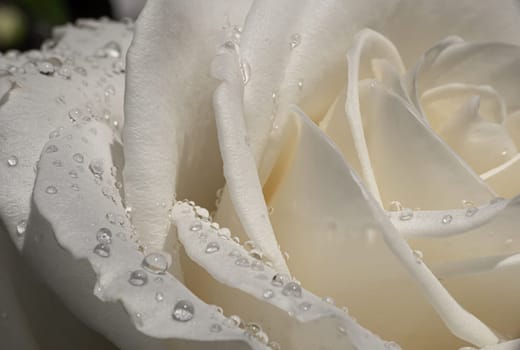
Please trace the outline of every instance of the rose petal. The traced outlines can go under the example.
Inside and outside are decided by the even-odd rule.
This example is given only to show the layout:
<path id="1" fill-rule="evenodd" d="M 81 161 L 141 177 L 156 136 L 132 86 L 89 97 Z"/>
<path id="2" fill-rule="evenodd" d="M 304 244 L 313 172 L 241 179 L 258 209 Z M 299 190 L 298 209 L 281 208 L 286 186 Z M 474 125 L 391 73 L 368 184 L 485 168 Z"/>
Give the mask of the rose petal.
<path id="1" fill-rule="evenodd" d="M 233 24 L 240 25 L 251 2 L 233 0 L 213 2 L 200 1 L 148 1 L 139 19 L 134 41 L 128 56 L 128 87 L 125 104 L 126 120 L 124 133 L 125 147 L 125 168 L 124 172 L 126 200 L 133 210 L 134 223 L 142 239 L 156 248 L 161 248 L 167 236 L 168 214 L 169 206 L 175 194 L 180 198 L 188 197 L 206 206 L 210 206 L 214 200 L 216 190 L 223 185 L 223 179 L 220 175 L 221 161 L 218 151 L 211 99 L 218 82 L 210 77 L 210 64 L 218 47 L 226 40 L 227 28 Z"/>
<path id="2" fill-rule="evenodd" d="M 46 44 L 47 49 L 41 52 L 33 51 L 14 57 L 7 55 L 0 57 L 0 70 L 7 69 L 8 73 L 0 74 L 1 86 L 8 86 L 0 99 L 0 196 L 0 219 L 4 223 L 13 240 L 20 249 L 23 244 L 23 237 L 17 234 L 17 225 L 29 216 L 30 197 L 34 183 L 36 163 L 43 146 L 48 139 L 60 134 L 60 128 L 67 127 L 73 121 L 85 118 L 107 119 L 107 121 L 122 124 L 122 103 L 124 84 L 123 76 L 118 72 L 113 72 L 113 64 L 119 62 L 121 58 L 109 57 L 93 58 L 94 54 L 108 43 L 116 43 L 120 51 L 120 56 L 124 55 L 132 33 L 122 23 L 91 21 L 95 27 L 82 27 L 66 26 L 58 29 L 53 45 Z"/>
<path id="3" fill-rule="evenodd" d="M 178 202 L 173 208 L 172 219 L 176 226 L 181 241 L 187 254 L 192 261 L 204 268 L 204 272 L 194 268 L 186 269 L 186 282 L 194 287 L 204 298 L 224 307 L 225 312 L 233 312 L 248 320 L 258 321 L 268 335 L 285 349 L 315 349 L 319 347 L 326 347 L 332 349 L 387 349 L 390 345 L 361 327 L 347 314 L 297 286 L 298 295 L 284 295 L 289 280 L 284 280 L 285 286 L 272 284 L 272 279 L 278 276 L 275 270 L 267 266 L 260 260 L 251 256 L 247 250 L 226 236 L 222 236 L 222 231 L 215 224 L 197 218 L 196 211 L 187 204 Z M 400 348 L 395 344 L 394 349 Z"/>
<path id="4" fill-rule="evenodd" d="M 211 346 L 234 349 L 264 349 L 259 343 L 249 339 L 240 331 L 235 329 L 224 329 L 217 333 L 211 331 L 212 324 L 224 322 L 224 317 L 196 297 L 181 283 L 168 273 L 146 272 L 146 267 L 142 264 L 147 248 L 137 245 L 130 223 L 125 216 L 114 178 L 110 170 L 113 164 L 114 135 L 109 128 L 99 122 L 91 122 L 66 131 L 66 136 L 51 141 L 59 150 L 50 154 L 43 151 L 34 192 L 34 209 L 28 222 L 26 244 L 23 248 L 27 258 L 51 287 L 83 321 L 109 338 L 118 346 L 127 349 L 164 349 L 179 346 L 188 349 L 199 349 L 205 340 Z M 190 301 L 194 308 L 193 319 L 183 322 L 176 321 L 172 316 L 175 304 L 182 300 Z M 74 154 L 82 154 L 85 165 L 77 165 Z M 113 234 L 98 236 L 101 228 L 107 228 Z M 141 277 L 132 279 L 132 271 L 141 270 Z M 55 160 L 60 160 L 63 166 L 55 167 Z"/>
<path id="5" fill-rule="evenodd" d="M 313 292 L 323 295 L 331 294 L 337 300 L 351 309 L 353 314 L 364 325 L 387 338 L 394 339 L 408 347 L 435 348 L 452 346 L 458 342 L 448 334 L 430 308 L 434 308 L 450 329 L 461 338 L 476 342 L 492 342 L 497 340 L 485 327 L 475 318 L 457 304 L 423 263 L 417 259 L 401 237 L 387 220 L 385 215 L 363 187 L 344 161 L 340 153 L 332 144 L 312 123 L 302 118 L 290 126 L 295 135 L 288 138 L 284 149 L 292 149 L 288 156 L 283 154 L 276 166 L 287 167 L 269 204 L 273 208 L 272 221 L 282 248 L 288 252 L 291 271 Z M 401 315 L 397 323 L 392 317 L 397 314 Z M 429 300 L 431 306 L 425 303 L 424 296 Z M 417 285 L 424 293 L 417 293 Z"/>

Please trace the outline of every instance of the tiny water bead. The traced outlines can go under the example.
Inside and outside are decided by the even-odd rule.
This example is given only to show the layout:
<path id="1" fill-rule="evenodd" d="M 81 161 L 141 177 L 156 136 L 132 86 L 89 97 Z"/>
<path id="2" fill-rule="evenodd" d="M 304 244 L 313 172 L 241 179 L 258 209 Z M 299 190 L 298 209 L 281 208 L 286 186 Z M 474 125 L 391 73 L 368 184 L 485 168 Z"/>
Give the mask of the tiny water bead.
<path id="1" fill-rule="evenodd" d="M 218 243 L 213 241 L 207 244 L 205 249 L 205 253 L 210 254 L 212 254 L 218 252 L 220 249 L 220 247 Z"/>
<path id="2" fill-rule="evenodd" d="M 470 207 L 466 209 L 465 216 L 467 217 L 471 217 L 475 215 L 479 210 L 479 208 L 475 207 Z"/>
<path id="3" fill-rule="evenodd" d="M 27 222 L 26 220 L 21 220 L 17 223 L 16 228 L 16 230 L 17 234 L 21 236 L 22 235 L 26 232 Z"/>
<path id="4" fill-rule="evenodd" d="M 110 247 L 107 245 L 102 243 L 98 243 L 94 248 L 94 253 L 101 257 L 105 257 L 105 258 L 110 256 Z"/>
<path id="5" fill-rule="evenodd" d="M 99 242 L 105 244 L 110 244 L 112 241 L 112 232 L 107 228 L 102 227 L 102 228 L 99 229 L 96 234 L 96 238 L 98 241 Z"/>
<path id="6" fill-rule="evenodd" d="M 448 224 L 452 222 L 453 218 L 451 215 L 447 215 L 443 216 L 441 220 L 442 224 Z"/>
<path id="7" fill-rule="evenodd" d="M 72 171 L 68 171 L 70 172 L 68 173 L 71 178 L 78 178 L 78 173 L 74 170 L 70 170 Z"/>
<path id="8" fill-rule="evenodd" d="M 55 68 L 53 64 L 47 61 L 41 61 L 36 63 L 36 67 L 38 71 L 42 74 L 47 75 L 51 75 L 55 72 Z"/>
<path id="9" fill-rule="evenodd" d="M 399 219 L 402 221 L 407 221 L 412 219 L 414 214 L 412 210 L 409 208 L 405 208 L 401 210 L 399 214 Z"/>
<path id="10" fill-rule="evenodd" d="M 136 286 L 141 286 L 145 285 L 148 281 L 148 276 L 145 271 L 141 270 L 134 270 L 130 275 L 129 280 L 128 280 L 131 285 Z"/>
<path id="11" fill-rule="evenodd" d="M 236 265 L 242 267 L 249 267 L 250 265 L 250 263 L 248 259 L 244 257 L 239 257 L 235 262 Z"/>
<path id="12" fill-rule="evenodd" d="M 299 309 L 303 311 L 307 311 L 310 310 L 311 306 L 312 305 L 308 302 L 303 302 L 299 304 Z"/>
<path id="13" fill-rule="evenodd" d="M 193 223 L 190 228 L 191 231 L 196 232 L 201 230 L 202 228 L 202 224 L 198 222 L 197 223 Z"/>
<path id="14" fill-rule="evenodd" d="M 290 48 L 291 50 L 299 46 L 301 42 L 301 35 L 297 33 L 295 33 L 291 35 L 290 40 Z"/>
<path id="15" fill-rule="evenodd" d="M 101 177 L 104 172 L 104 169 L 103 160 L 99 159 L 95 159 L 90 162 L 89 167 L 90 171 L 96 176 Z"/>
<path id="16" fill-rule="evenodd" d="M 55 145 L 50 145 L 46 147 L 45 152 L 48 153 L 54 153 L 58 151 L 58 147 Z"/>
<path id="17" fill-rule="evenodd" d="M 157 274 L 164 274 L 168 267 L 168 260 L 164 255 L 160 253 L 155 252 L 147 255 L 143 260 L 141 266 L 146 270 L 152 273 Z"/>
<path id="18" fill-rule="evenodd" d="M 121 56 L 122 52 L 121 46 L 116 42 L 115 41 L 111 41 L 107 43 L 106 43 L 102 49 L 103 49 L 106 56 L 114 58 L 118 58 Z"/>
<path id="19" fill-rule="evenodd" d="M 164 300 L 164 296 L 163 293 L 159 292 L 156 292 L 155 296 L 155 300 L 158 302 L 162 302 Z"/>
<path id="20" fill-rule="evenodd" d="M 242 61 L 240 65 L 240 69 L 242 76 L 243 84 L 246 85 L 247 85 L 251 78 L 251 68 L 248 62 L 246 61 Z"/>
<path id="21" fill-rule="evenodd" d="M 78 163 L 83 163 L 84 161 L 84 156 L 80 153 L 75 153 L 72 157 L 73 160 Z"/>
<path id="22" fill-rule="evenodd" d="M 212 324 L 210 327 L 210 331 L 214 333 L 217 333 L 222 331 L 222 327 L 218 324 Z"/>
<path id="23" fill-rule="evenodd" d="M 295 282 L 291 281 L 292 282 L 289 282 L 284 286 L 282 290 L 282 294 L 286 296 L 290 296 L 299 298 L 302 297 L 302 290 L 300 286 L 300 285 Z"/>
<path id="24" fill-rule="evenodd" d="M 14 155 L 10 156 L 7 160 L 7 165 L 10 167 L 14 167 L 18 165 L 18 158 L 15 156 Z"/>
<path id="25" fill-rule="evenodd" d="M 262 295 L 264 299 L 270 299 L 274 297 L 274 291 L 270 289 L 267 289 L 263 291 Z"/>
<path id="26" fill-rule="evenodd" d="M 46 193 L 49 194 L 57 194 L 58 191 L 56 187 L 51 185 L 52 186 L 48 186 L 45 190 Z"/>
<path id="27" fill-rule="evenodd" d="M 335 302 L 334 298 L 333 298 L 329 296 L 325 297 L 324 296 L 323 301 L 324 301 L 329 304 L 334 305 L 335 303 Z"/>
<path id="28" fill-rule="evenodd" d="M 175 304 L 172 315 L 172 318 L 177 321 L 181 322 L 185 322 L 189 321 L 194 317 L 195 309 L 192 303 L 186 300 L 180 300 Z"/>
<path id="29" fill-rule="evenodd" d="M 277 274 L 275 275 L 274 275 L 271 281 L 271 284 L 276 287 L 282 287 L 289 278 L 290 277 L 284 274 Z"/>
<path id="30" fill-rule="evenodd" d="M 262 271 L 264 270 L 264 266 L 262 262 L 257 260 L 253 260 L 251 263 L 251 268 L 256 271 Z"/>
<path id="31" fill-rule="evenodd" d="M 71 184 L 71 189 L 75 191 L 79 191 L 80 190 L 79 185 L 75 184 Z"/>
<path id="32" fill-rule="evenodd" d="M 74 122 L 78 120 L 82 115 L 81 111 L 77 108 L 74 108 L 68 112 L 69 120 L 72 122 Z"/>

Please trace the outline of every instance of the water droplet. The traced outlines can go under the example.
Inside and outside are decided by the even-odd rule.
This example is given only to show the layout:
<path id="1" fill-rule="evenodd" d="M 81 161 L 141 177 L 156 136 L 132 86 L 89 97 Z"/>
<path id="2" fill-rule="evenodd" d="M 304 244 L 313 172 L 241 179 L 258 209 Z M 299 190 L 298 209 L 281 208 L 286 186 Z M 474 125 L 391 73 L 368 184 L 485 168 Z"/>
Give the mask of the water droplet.
<path id="1" fill-rule="evenodd" d="M 77 108 L 73 108 L 75 109 L 71 109 L 68 113 L 68 116 L 70 121 L 73 122 L 77 121 L 82 115 L 81 111 Z"/>
<path id="2" fill-rule="evenodd" d="M 291 281 L 292 282 L 289 282 L 284 286 L 282 290 L 282 294 L 286 296 L 290 296 L 300 298 L 302 295 L 302 290 L 300 286 L 300 285 L 295 282 Z"/>
<path id="3" fill-rule="evenodd" d="M 193 224 L 192 224 L 190 228 L 191 231 L 196 232 L 201 230 L 202 228 L 202 224 L 198 222 L 197 222 Z"/>
<path id="4" fill-rule="evenodd" d="M 52 186 L 48 186 L 45 191 L 48 194 L 57 194 L 58 191 L 56 187 L 51 185 Z"/>
<path id="5" fill-rule="evenodd" d="M 185 300 L 181 300 L 175 304 L 172 315 L 172 318 L 177 321 L 184 322 L 190 321 L 194 316 L 195 310 L 193 304 L 190 302 Z"/>
<path id="6" fill-rule="evenodd" d="M 209 242 L 206 246 L 205 252 L 208 254 L 211 254 L 216 252 L 220 250 L 220 246 L 219 245 L 217 242 L 211 241 L 213 242 Z"/>
<path id="7" fill-rule="evenodd" d="M 102 243 L 98 243 L 94 248 L 94 253 L 101 257 L 109 257 L 110 255 L 110 247 L 107 245 Z"/>
<path id="8" fill-rule="evenodd" d="M 391 201 L 389 205 L 390 212 L 391 211 L 402 211 L 403 209 L 402 204 L 398 201 Z"/>
<path id="9" fill-rule="evenodd" d="M 65 79 L 70 79 L 72 74 L 72 72 L 70 68 L 68 67 L 61 67 L 58 71 L 58 75 Z"/>
<path id="10" fill-rule="evenodd" d="M 89 164 L 89 168 L 90 170 L 95 176 L 100 178 L 104 172 L 104 168 L 103 161 L 102 159 L 95 159 L 97 160 L 92 160 Z"/>
<path id="11" fill-rule="evenodd" d="M 230 328 L 235 327 L 243 328 L 244 326 L 244 324 L 240 317 L 236 315 L 232 315 L 224 321 L 224 324 Z"/>
<path id="12" fill-rule="evenodd" d="M 75 153 L 72 157 L 75 162 L 79 163 L 83 163 L 84 160 L 84 156 L 80 153 Z"/>
<path id="13" fill-rule="evenodd" d="M 117 61 L 112 64 L 112 71 L 117 74 L 121 74 L 125 72 L 125 66 L 123 62 L 121 61 Z"/>
<path id="14" fill-rule="evenodd" d="M 250 263 L 248 259 L 244 257 L 239 257 L 235 262 L 236 265 L 242 267 L 249 267 L 250 265 Z"/>
<path id="15" fill-rule="evenodd" d="M 241 255 L 240 251 L 236 249 L 233 249 L 229 254 L 229 256 L 234 257 L 240 257 Z"/>
<path id="16" fill-rule="evenodd" d="M 310 310 L 311 306 L 312 305 L 308 302 L 303 302 L 299 304 L 299 309 L 303 311 L 307 311 Z"/>
<path id="17" fill-rule="evenodd" d="M 466 218 L 467 217 L 471 217 L 475 215 L 479 210 L 479 208 L 475 207 L 468 207 L 465 213 Z"/>
<path id="18" fill-rule="evenodd" d="M 26 220 L 21 220 L 17 223 L 16 228 L 16 230 L 17 234 L 21 236 L 22 235 L 26 232 L 27 222 Z"/>
<path id="19" fill-rule="evenodd" d="M 385 349 L 390 350 L 398 350 L 402 348 L 396 343 L 397 342 L 392 341 L 385 341 L 384 344 Z M 465 349 L 463 348 L 459 349 L 461 350 Z M 471 348 L 469 349 L 473 349 L 475 348 Z"/>
<path id="20" fill-rule="evenodd" d="M 55 72 L 55 68 L 53 64 L 47 61 L 40 61 L 36 63 L 36 67 L 38 71 L 42 74 L 47 75 L 51 75 Z"/>
<path id="21" fill-rule="evenodd" d="M 47 145 L 45 152 L 48 153 L 54 153 L 58 151 L 58 147 L 55 145 L 49 145 L 48 147 Z"/>
<path id="22" fill-rule="evenodd" d="M 262 262 L 257 260 L 253 260 L 251 263 L 251 268 L 256 271 L 262 271 L 264 270 L 264 266 Z"/>
<path id="23" fill-rule="evenodd" d="M 112 85 L 110 85 L 106 87 L 104 91 L 105 96 L 108 96 L 115 95 L 115 87 Z"/>
<path id="24" fill-rule="evenodd" d="M 134 270 L 130 275 L 129 280 L 128 280 L 131 285 L 136 286 L 142 286 L 146 284 L 148 280 L 148 277 L 145 271 L 141 270 Z"/>
<path id="25" fill-rule="evenodd" d="M 87 74 L 87 72 L 85 68 L 78 66 L 79 67 L 75 67 L 74 70 L 77 73 L 83 76 L 86 76 Z"/>
<path id="26" fill-rule="evenodd" d="M 214 333 L 217 333 L 222 331 L 222 327 L 218 324 L 212 324 L 210 327 L 210 331 Z"/>
<path id="27" fill-rule="evenodd" d="M 298 80 L 297 85 L 300 91 L 301 90 L 302 90 L 304 86 L 304 82 L 303 79 L 299 79 L 301 80 Z"/>
<path id="28" fill-rule="evenodd" d="M 330 297 L 331 296 L 327 296 L 323 298 L 323 302 L 324 301 L 329 304 L 334 305 L 335 303 L 335 302 L 334 298 Z"/>
<path id="29" fill-rule="evenodd" d="M 265 289 L 262 294 L 263 298 L 268 299 L 272 299 L 270 298 L 274 297 L 274 291 L 270 289 Z"/>
<path id="30" fill-rule="evenodd" d="M 96 238 L 98 241 L 99 242 L 105 244 L 110 244 L 112 241 L 112 232 L 107 228 L 102 227 L 102 228 L 99 229 L 96 234 Z"/>
<path id="31" fill-rule="evenodd" d="M 229 239 L 231 237 L 231 233 L 229 229 L 225 227 L 221 228 L 220 228 L 217 234 L 218 234 L 219 237 L 225 239 Z"/>
<path id="32" fill-rule="evenodd" d="M 164 300 L 164 296 L 163 293 L 159 292 L 158 291 L 155 295 L 155 300 L 158 302 L 162 302 Z"/>
<path id="33" fill-rule="evenodd" d="M 242 76 L 243 84 L 246 85 L 247 85 L 250 80 L 251 76 L 251 68 L 248 62 L 244 60 L 243 60 L 240 65 L 240 68 Z"/>
<path id="34" fill-rule="evenodd" d="M 70 172 L 69 170 L 69 176 L 72 178 L 78 178 L 78 175 L 76 171 L 75 170 L 71 170 Z"/>
<path id="35" fill-rule="evenodd" d="M 399 214 L 399 219 L 402 221 L 407 221 L 412 219 L 414 214 L 412 210 L 409 208 L 405 208 L 401 210 Z"/>
<path id="36" fill-rule="evenodd" d="M 168 267 L 168 260 L 163 254 L 156 252 L 148 254 L 143 260 L 142 263 L 142 267 L 146 270 L 152 273 L 157 274 L 164 274 Z"/>
<path id="37" fill-rule="evenodd" d="M 118 58 L 121 56 L 122 52 L 121 46 L 116 42 L 114 41 L 110 41 L 104 45 L 103 49 L 107 57 Z"/>
<path id="38" fill-rule="evenodd" d="M 274 341 L 270 341 L 268 344 L 268 347 L 272 350 L 281 350 L 281 348 L 280 344 Z"/>
<path id="39" fill-rule="evenodd" d="M 56 167 L 62 167 L 63 165 L 62 161 L 60 160 L 55 160 L 51 163 Z"/>
<path id="40" fill-rule="evenodd" d="M 271 281 L 271 284 L 276 287 L 280 287 L 284 285 L 285 283 L 285 282 L 289 280 L 289 276 L 288 276 L 284 274 L 277 274 L 275 275 L 274 275 Z"/>
<path id="41" fill-rule="evenodd" d="M 18 163 L 18 158 L 15 156 L 14 155 L 10 156 L 7 160 L 7 165 L 10 167 L 15 167 Z"/>
<path id="42" fill-rule="evenodd" d="M 79 191 L 80 190 L 79 185 L 75 184 L 71 184 L 71 189 L 75 191 Z"/>
<path id="43" fill-rule="evenodd" d="M 301 42 L 301 35 L 297 33 L 293 34 L 292 34 L 290 38 L 290 48 L 291 50 L 299 46 Z"/>
<path id="44" fill-rule="evenodd" d="M 448 224 L 452 222 L 453 218 L 451 215 L 445 215 L 442 219 L 442 221 L 441 219 L 442 224 Z"/>
<path id="45" fill-rule="evenodd" d="M 412 250 L 413 254 L 415 257 L 417 263 L 422 263 L 423 255 L 422 251 L 418 250 Z"/>

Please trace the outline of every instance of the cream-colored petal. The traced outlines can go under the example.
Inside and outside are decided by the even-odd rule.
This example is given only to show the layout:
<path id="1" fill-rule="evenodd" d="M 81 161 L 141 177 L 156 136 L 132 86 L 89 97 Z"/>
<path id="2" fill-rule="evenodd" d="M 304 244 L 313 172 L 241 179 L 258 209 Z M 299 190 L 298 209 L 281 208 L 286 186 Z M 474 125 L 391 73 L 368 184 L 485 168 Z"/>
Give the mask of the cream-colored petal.
<path id="1" fill-rule="evenodd" d="M 201 209 L 179 201 L 173 208 L 172 219 L 177 229 L 181 241 L 189 259 L 185 261 L 185 272 L 186 283 L 204 299 L 223 307 L 224 312 L 237 314 L 243 320 L 245 331 L 259 337 L 248 322 L 258 322 L 271 341 L 278 343 L 282 349 L 307 349 L 311 350 L 319 348 L 336 349 L 388 349 L 391 344 L 383 341 L 357 324 L 349 315 L 312 294 L 290 280 L 289 276 L 280 274 L 263 262 L 257 248 L 248 250 L 228 238 L 230 232 L 196 213 Z M 392 348 L 399 349 L 395 343 Z"/>
<path id="2" fill-rule="evenodd" d="M 83 119 L 97 119 L 121 126 L 123 119 L 124 78 L 120 71 L 125 67 L 121 63 L 131 38 L 132 31 L 121 23 L 92 21 L 84 21 L 75 26 L 69 25 L 56 29 L 55 37 L 45 45 L 42 51 L 32 51 L 18 55 L 5 55 L 0 58 L 0 92 L 0 183 L 0 219 L 5 225 L 13 240 L 20 249 L 23 244 L 23 237 L 16 234 L 18 223 L 28 219 L 30 208 L 30 197 L 34 183 L 36 164 L 43 146 L 49 139 L 61 134 L 63 129 Z M 52 153 L 52 148 L 45 151 Z"/>
<path id="3" fill-rule="evenodd" d="M 382 86 L 365 83 L 360 88 L 360 103 L 368 150 L 376 182 L 379 188 L 384 205 L 388 207 L 389 203 L 396 201 L 409 208 L 434 209 L 459 208 L 464 200 L 478 204 L 486 203 L 494 197 L 493 193 L 464 162 L 426 125 L 417 116 L 417 111 L 400 97 L 391 93 Z"/>
<path id="4" fill-rule="evenodd" d="M 517 154 L 515 157 L 481 175 L 481 178 L 500 196 L 507 198 L 512 198 L 520 193 L 520 184 L 517 179 L 520 174 L 520 155 Z"/>
<path id="5" fill-rule="evenodd" d="M 447 331 L 445 324 L 461 337 L 481 344 L 496 341 L 492 333 L 469 313 L 461 308 L 447 293 L 429 270 L 411 251 L 383 214 L 380 209 L 345 163 L 341 155 L 332 144 L 311 122 L 300 119 L 291 124 L 292 135 L 286 139 L 285 149 L 293 149 L 291 158 L 283 157 L 276 166 L 286 166 L 287 170 L 269 204 L 274 209 L 271 218 L 282 249 L 289 254 L 289 266 L 293 274 L 310 290 L 319 295 L 330 295 L 341 305 L 346 305 L 362 325 L 387 338 L 396 340 L 404 347 L 425 349 L 446 348 L 461 343 Z M 398 322 L 392 317 L 399 314 Z M 432 309 L 438 310 L 438 317 Z M 447 323 L 441 323 L 439 316 Z"/>
<path id="6" fill-rule="evenodd" d="M 175 193 L 180 199 L 188 197 L 206 206 L 211 207 L 217 189 L 223 185 L 221 173 L 222 162 L 218 150 L 212 104 L 212 95 L 219 82 L 210 76 L 210 64 L 218 47 L 226 41 L 229 26 L 241 25 L 251 1 L 172 1 L 160 0 L 148 2 L 138 21 L 134 40 L 128 56 L 127 93 L 125 103 L 126 122 L 124 133 L 125 168 L 124 173 L 126 200 L 133 210 L 134 223 L 140 235 L 148 244 L 161 248 L 168 234 L 168 211 Z"/>
<path id="7" fill-rule="evenodd" d="M 261 344 L 249 338 L 237 329 L 223 329 L 219 332 L 211 331 L 213 323 L 222 324 L 225 319 L 216 310 L 199 299 L 169 272 L 180 267 L 163 265 L 170 260 L 161 252 L 162 258 L 148 260 L 152 265 L 145 263 L 145 256 L 152 251 L 140 245 L 122 206 L 115 178 L 112 171 L 114 157 L 112 153 L 117 145 L 112 131 L 101 123 L 90 122 L 64 131 L 64 136 L 47 143 L 57 146 L 57 151 L 50 154 L 43 151 L 34 191 L 33 210 L 27 224 L 26 241 L 23 252 L 26 258 L 50 287 L 81 320 L 107 337 L 117 346 L 124 349 L 200 349 L 209 347 L 219 349 L 266 349 Z M 192 305 L 180 312 L 174 307 L 181 301 L 188 301 Z M 83 163 L 79 165 L 77 153 L 82 155 Z"/>

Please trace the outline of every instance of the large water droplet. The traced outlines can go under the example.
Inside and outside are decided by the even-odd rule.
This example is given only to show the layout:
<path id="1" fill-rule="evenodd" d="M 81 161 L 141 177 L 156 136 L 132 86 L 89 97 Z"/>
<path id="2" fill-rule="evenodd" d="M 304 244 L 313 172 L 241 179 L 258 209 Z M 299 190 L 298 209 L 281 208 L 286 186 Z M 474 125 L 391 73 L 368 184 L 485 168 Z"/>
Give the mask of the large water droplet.
<path id="1" fill-rule="evenodd" d="M 180 300 L 175 304 L 172 315 L 172 318 L 177 321 L 184 322 L 190 321 L 194 316 L 195 311 L 194 307 L 192 303 L 186 300 Z"/>
<path id="2" fill-rule="evenodd" d="M 286 296 L 290 296 L 300 298 L 302 295 L 302 290 L 300 286 L 300 285 L 295 282 L 291 281 L 286 284 L 282 290 L 282 294 Z"/>
<path id="3" fill-rule="evenodd" d="M 152 273 L 157 274 L 164 274 L 168 267 L 168 260 L 164 255 L 160 253 L 155 252 L 149 254 L 143 259 L 142 263 L 142 267 L 146 270 Z"/>
<path id="4" fill-rule="evenodd" d="M 98 243 L 94 248 L 94 253 L 102 257 L 109 257 L 110 255 L 110 247 L 107 245 L 102 243 Z"/>
<path id="5" fill-rule="evenodd" d="M 218 243 L 212 241 L 207 244 L 205 251 L 207 254 L 211 254 L 216 252 L 220 250 L 220 247 Z"/>
<path id="6" fill-rule="evenodd" d="M 14 155 L 10 156 L 7 160 L 7 165 L 10 167 L 15 167 L 18 163 L 18 158 L 15 156 Z"/>
<path id="7" fill-rule="evenodd" d="M 110 244 L 112 241 L 112 233 L 108 228 L 104 228 L 104 227 L 98 230 L 96 234 L 96 238 L 98 241 L 99 242 L 105 244 Z"/>
<path id="8" fill-rule="evenodd" d="M 106 44 L 103 46 L 104 51 L 108 57 L 117 58 L 119 58 L 121 56 L 122 52 L 121 46 L 116 42 L 115 41 L 111 41 Z"/>
<path id="9" fill-rule="evenodd" d="M 130 275 L 129 280 L 128 280 L 131 285 L 136 286 L 141 286 L 145 285 L 148 281 L 148 277 L 145 271 L 141 270 L 134 270 Z"/>

